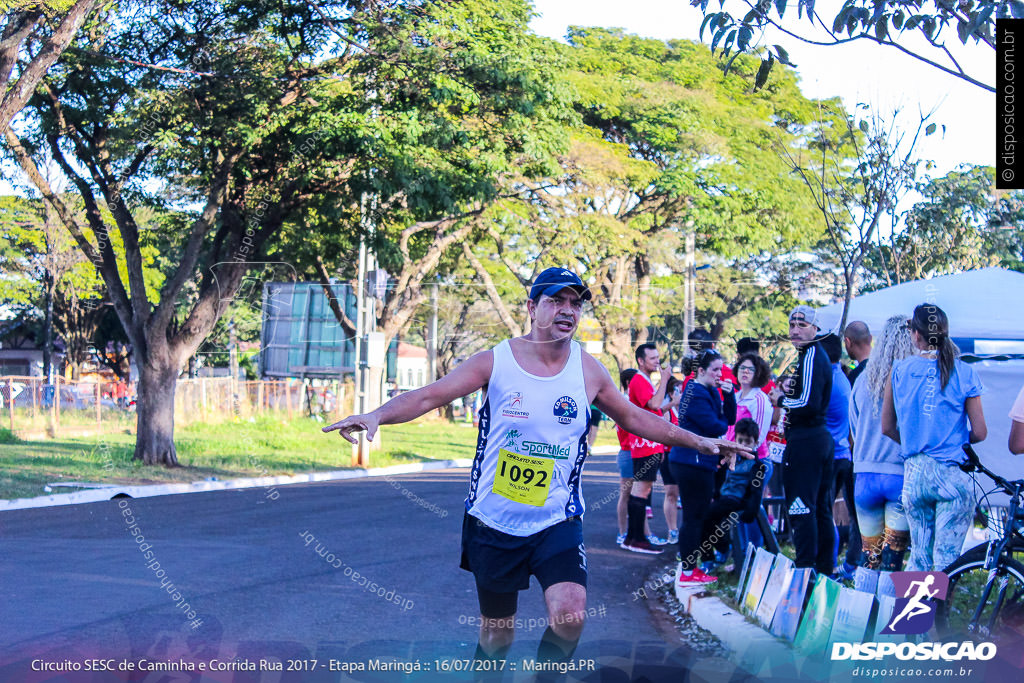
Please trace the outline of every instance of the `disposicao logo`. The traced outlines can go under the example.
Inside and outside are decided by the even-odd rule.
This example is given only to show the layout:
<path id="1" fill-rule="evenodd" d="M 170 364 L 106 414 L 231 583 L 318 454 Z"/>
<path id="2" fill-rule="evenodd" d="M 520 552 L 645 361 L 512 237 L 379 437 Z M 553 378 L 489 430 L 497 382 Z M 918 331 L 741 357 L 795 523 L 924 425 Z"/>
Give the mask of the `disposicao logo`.
<path id="1" fill-rule="evenodd" d="M 918 571 L 916 572 L 894 572 L 891 576 L 897 595 L 904 596 L 896 599 L 891 620 L 881 632 L 886 635 L 897 634 L 924 634 L 933 626 L 937 600 L 945 600 L 948 589 L 948 577 L 942 572 L 933 571 L 929 572 Z"/>
<path id="2" fill-rule="evenodd" d="M 926 633 L 934 624 L 937 601 L 946 599 L 948 589 L 948 577 L 942 572 L 920 572 L 894 572 L 891 576 L 897 595 L 902 596 L 897 598 L 889 620 L 881 634 L 913 635 Z M 898 642 L 832 643 L 831 660 L 879 660 L 886 656 L 894 656 L 900 660 L 937 660 L 952 661 L 964 659 L 972 661 L 993 659 L 997 651 L 996 644 L 988 642 L 976 643 L 968 641 L 939 643 L 931 642 Z"/>

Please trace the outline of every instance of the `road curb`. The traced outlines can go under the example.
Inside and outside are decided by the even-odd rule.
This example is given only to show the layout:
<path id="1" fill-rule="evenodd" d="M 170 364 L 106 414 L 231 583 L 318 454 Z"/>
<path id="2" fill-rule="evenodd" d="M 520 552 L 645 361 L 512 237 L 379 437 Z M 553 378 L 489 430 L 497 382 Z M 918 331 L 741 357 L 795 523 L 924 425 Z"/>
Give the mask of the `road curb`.
<path id="1" fill-rule="evenodd" d="M 788 644 L 748 621 L 745 617 L 716 596 L 698 587 L 679 587 L 678 582 L 678 567 L 673 580 L 675 594 L 685 612 L 690 615 L 699 626 L 713 634 L 732 654 L 733 661 L 754 676 L 778 675 L 779 669 L 791 665 L 794 659 L 794 652 Z"/>
<path id="2" fill-rule="evenodd" d="M 74 493 L 5 500 L 0 500 L 0 511 L 90 503 L 121 497 L 139 498 L 235 489 L 262 488 L 272 489 L 278 486 L 404 474 L 433 470 L 466 467 L 472 466 L 472 459 L 455 459 L 449 460 L 367 469 L 339 470 L 288 476 L 274 476 L 218 481 L 203 481 L 188 483 L 126 486 L 113 484 Z"/>

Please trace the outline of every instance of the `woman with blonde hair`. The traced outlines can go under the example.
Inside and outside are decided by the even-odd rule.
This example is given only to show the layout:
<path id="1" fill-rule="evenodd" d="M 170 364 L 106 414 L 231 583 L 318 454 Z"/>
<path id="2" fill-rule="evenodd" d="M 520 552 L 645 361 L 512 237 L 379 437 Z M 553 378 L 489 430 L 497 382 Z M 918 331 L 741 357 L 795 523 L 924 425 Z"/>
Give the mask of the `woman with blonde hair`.
<path id="1" fill-rule="evenodd" d="M 900 571 L 910 538 L 909 527 L 900 502 L 903 487 L 904 463 L 899 444 L 882 434 L 881 413 L 885 388 L 895 363 L 914 354 L 914 347 L 905 315 L 894 315 L 888 319 L 872 351 L 863 378 L 853 385 L 849 406 L 850 428 L 852 437 L 855 480 L 855 510 L 862 540 L 861 566 L 855 571 L 854 580 L 856 589 L 874 592 L 881 571 Z"/>

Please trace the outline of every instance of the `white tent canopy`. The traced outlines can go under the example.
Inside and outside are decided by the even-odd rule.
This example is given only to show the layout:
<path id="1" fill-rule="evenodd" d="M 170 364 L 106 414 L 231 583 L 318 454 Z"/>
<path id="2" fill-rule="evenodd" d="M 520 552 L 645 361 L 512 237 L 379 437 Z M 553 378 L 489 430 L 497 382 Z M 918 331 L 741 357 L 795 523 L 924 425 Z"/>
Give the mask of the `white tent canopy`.
<path id="1" fill-rule="evenodd" d="M 950 337 L 974 341 L 975 354 L 994 354 L 1003 351 L 1020 353 L 1021 344 L 1007 340 L 1024 340 L 1024 274 L 999 268 L 988 268 L 979 270 L 906 283 L 856 297 L 851 302 L 848 322 L 858 320 L 865 322 L 876 336 L 890 315 L 901 313 L 910 316 L 920 303 L 935 303 L 948 315 L 950 327 Z M 1007 414 L 1024 381 L 1024 360 L 986 360 L 973 364 L 986 388 L 982 398 L 983 411 L 988 429 L 988 439 L 974 447 L 984 463 L 994 471 L 1012 479 L 1024 477 L 1024 458 L 1010 455 L 1007 445 L 1010 422 Z M 844 304 L 840 302 L 819 309 L 825 327 L 837 332 Z M 979 475 L 979 481 L 990 484 L 988 480 Z M 992 500 L 1004 500 L 1005 496 L 995 496 Z"/>
<path id="2" fill-rule="evenodd" d="M 847 322 L 858 320 L 865 322 L 873 332 L 882 329 L 887 318 L 893 314 L 902 313 L 910 316 L 917 305 L 924 303 L 935 303 L 946 313 L 950 321 L 950 337 L 989 340 L 1024 340 L 1024 309 L 1020 306 L 1024 299 L 1024 273 L 998 268 L 987 268 L 978 270 L 910 282 L 855 297 L 851 302 Z M 837 331 L 841 319 L 843 303 L 839 302 L 818 309 L 827 328 Z"/>

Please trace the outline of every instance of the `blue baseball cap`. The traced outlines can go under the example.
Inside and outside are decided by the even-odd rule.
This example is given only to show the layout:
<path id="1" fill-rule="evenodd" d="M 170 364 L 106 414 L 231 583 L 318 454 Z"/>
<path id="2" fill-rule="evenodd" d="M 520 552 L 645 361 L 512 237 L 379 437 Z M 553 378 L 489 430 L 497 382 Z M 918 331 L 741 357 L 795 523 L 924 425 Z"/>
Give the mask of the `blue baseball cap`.
<path id="1" fill-rule="evenodd" d="M 538 275 L 531 286 L 529 298 L 535 300 L 542 295 L 553 296 L 565 288 L 573 288 L 585 302 L 592 298 L 591 292 L 578 275 L 568 269 L 557 267 L 552 267 L 545 270 Z"/>

